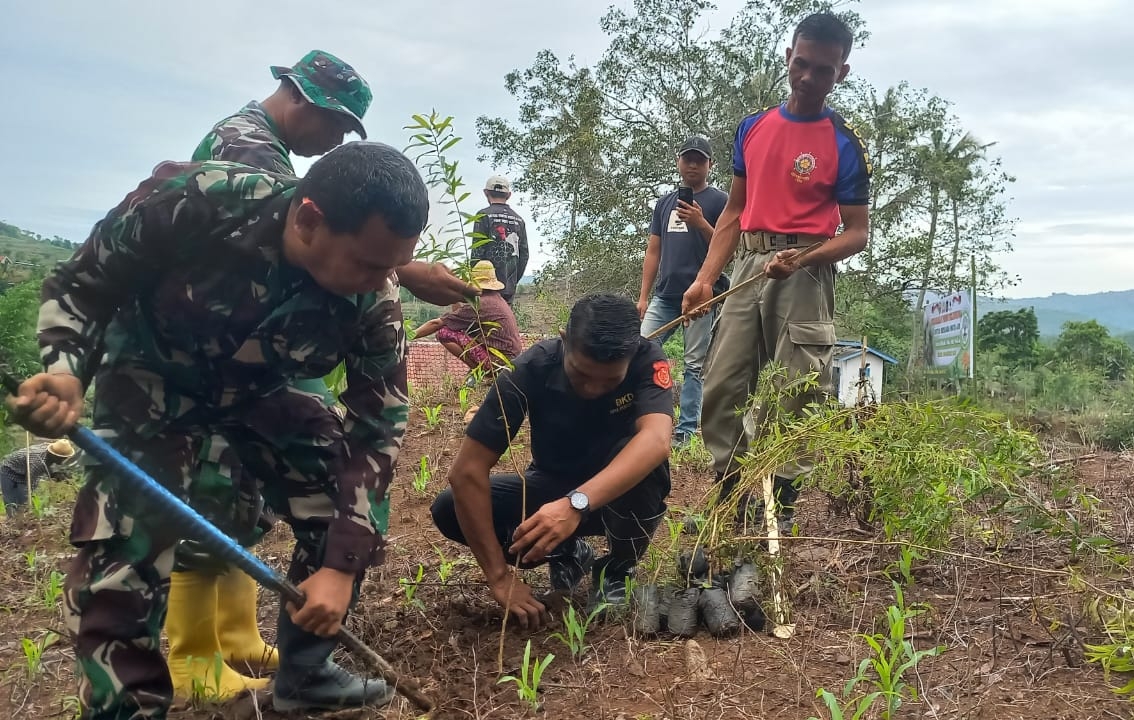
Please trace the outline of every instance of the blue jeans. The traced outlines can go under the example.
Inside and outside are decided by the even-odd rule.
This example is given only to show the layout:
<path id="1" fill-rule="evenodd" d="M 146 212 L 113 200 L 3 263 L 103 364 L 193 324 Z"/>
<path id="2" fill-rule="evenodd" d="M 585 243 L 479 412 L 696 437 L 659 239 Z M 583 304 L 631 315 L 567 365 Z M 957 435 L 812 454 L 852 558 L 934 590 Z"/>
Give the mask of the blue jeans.
<path id="1" fill-rule="evenodd" d="M 0 473 L 0 491 L 9 515 L 20 511 L 29 503 L 26 475 L 18 476 L 14 474 Z M 32 490 L 34 491 L 39 483 L 39 476 L 33 471 Z"/>
<path id="2" fill-rule="evenodd" d="M 715 314 L 715 310 L 682 327 L 684 336 L 684 374 L 680 400 L 679 420 L 675 428 L 675 434 L 693 435 L 699 426 L 702 401 L 702 371 L 708 351 Z M 681 298 L 663 298 L 655 296 L 651 299 L 642 322 L 641 333 L 644 338 L 681 315 Z M 679 328 L 673 328 L 654 340 L 662 345 Z"/>

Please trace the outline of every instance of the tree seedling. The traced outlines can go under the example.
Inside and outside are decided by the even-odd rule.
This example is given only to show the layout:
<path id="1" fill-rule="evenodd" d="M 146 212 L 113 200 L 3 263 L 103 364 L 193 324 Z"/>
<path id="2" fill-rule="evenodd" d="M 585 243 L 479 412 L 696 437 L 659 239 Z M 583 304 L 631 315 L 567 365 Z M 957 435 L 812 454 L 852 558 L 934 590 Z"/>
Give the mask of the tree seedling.
<path id="1" fill-rule="evenodd" d="M 216 652 L 211 659 L 211 673 L 204 673 L 204 677 L 200 676 L 200 672 L 203 668 L 199 667 L 204 659 L 191 656 L 186 659 L 191 679 L 191 698 L 194 703 L 212 703 L 217 702 L 221 699 L 220 686 L 220 679 L 224 666 L 224 660 L 220 652 Z"/>
<path id="2" fill-rule="evenodd" d="M 919 604 L 906 607 L 900 583 L 894 582 L 895 603 L 887 608 L 886 615 L 889 633 L 860 636 L 871 647 L 872 655 L 859 662 L 856 676 L 849 680 L 843 690 L 843 703 L 826 689 L 817 690 L 817 697 L 823 700 L 832 720 L 855 720 L 874 715 L 871 710 L 877 700 L 882 699 L 885 705 L 877 715 L 884 720 L 892 720 L 907 693 L 916 702 L 917 690 L 906 684 L 903 678 L 908 671 L 915 669 L 922 659 L 938 655 L 945 648 L 937 647 L 917 651 L 910 640 L 905 639 L 907 621 L 926 613 L 926 606 Z M 863 696 L 857 696 L 854 691 L 859 682 L 874 685 L 874 690 Z M 813 717 L 808 720 L 819 720 Z"/>
<path id="3" fill-rule="evenodd" d="M 531 639 L 526 642 L 521 668 L 521 676 L 508 675 L 500 678 L 497 684 L 511 682 L 515 683 L 519 699 L 529 704 L 533 711 L 538 710 L 539 706 L 538 695 L 540 682 L 543 674 L 546 669 L 555 658 L 554 654 L 549 654 L 539 661 L 533 661 L 531 657 Z"/>
<path id="4" fill-rule="evenodd" d="M 404 604 L 409 607 L 414 607 L 420 610 L 425 610 L 424 603 L 416 595 L 417 590 L 423 578 L 425 569 L 422 564 L 418 564 L 415 579 L 401 578 L 398 582 L 404 594 Z"/>
<path id="5" fill-rule="evenodd" d="M 52 570 L 46 582 L 41 589 L 40 600 L 44 608 L 49 609 L 55 608 L 63 594 L 64 574 L 56 570 Z"/>
<path id="6" fill-rule="evenodd" d="M 1105 681 L 1110 682 L 1113 672 L 1128 677 L 1129 681 L 1122 685 L 1111 688 L 1117 694 L 1134 696 L 1134 667 L 1134 601 L 1134 590 L 1126 590 L 1126 599 L 1116 601 L 1112 599 L 1096 598 L 1089 603 L 1089 613 L 1101 624 L 1109 642 L 1098 644 L 1084 644 L 1085 658 L 1088 662 L 1099 664 L 1103 668 Z"/>
<path id="7" fill-rule="evenodd" d="M 916 688 L 908 686 L 903 679 L 906 672 L 916 667 L 922 659 L 938 655 L 944 648 L 936 647 L 917 651 L 910 640 L 905 639 L 906 622 L 927 612 L 924 605 L 918 604 L 906 607 L 900 583 L 893 583 L 896 602 L 886 609 L 886 618 L 889 628 L 889 634 L 863 635 L 863 639 L 871 648 L 874 655 L 860 663 L 860 669 L 864 669 L 867 663 L 874 671 L 878 678 L 871 681 L 882 694 L 886 705 L 880 716 L 885 720 L 890 720 L 900 706 L 908 688 L 913 701 L 917 699 Z"/>
<path id="8" fill-rule="evenodd" d="M 42 658 L 44 651 L 56 642 L 60 638 L 57 634 L 49 631 L 36 642 L 26 637 L 21 639 L 21 645 L 25 658 L 25 669 L 29 680 L 34 679 L 42 670 Z"/>
<path id="9" fill-rule="evenodd" d="M 577 614 L 574 605 L 569 605 L 566 612 L 562 615 L 565 628 L 565 632 L 556 633 L 551 636 L 561 641 L 569 650 L 573 658 L 579 660 L 589 647 L 585 642 L 585 636 L 593 620 L 608 607 L 608 603 L 601 603 L 583 620 L 581 614 Z"/>
<path id="10" fill-rule="evenodd" d="M 415 472 L 413 480 L 413 488 L 420 494 L 425 494 L 428 483 L 432 476 L 429 466 L 429 461 L 427 456 L 423 455 L 420 459 L 419 467 Z"/>
<path id="11" fill-rule="evenodd" d="M 431 430 L 436 429 L 441 423 L 441 412 L 443 408 L 443 405 L 439 404 L 433 407 L 423 407 L 423 412 L 425 416 L 427 427 Z"/>
<path id="12" fill-rule="evenodd" d="M 439 580 L 442 585 L 446 585 L 450 577 L 455 566 L 455 561 L 447 558 L 444 554 L 441 549 L 434 545 L 433 547 L 439 558 L 438 573 Z"/>
<path id="13" fill-rule="evenodd" d="M 48 507 L 43 496 L 37 493 L 33 495 L 29 498 L 29 502 L 33 516 L 37 519 L 43 519 L 47 514 Z"/>

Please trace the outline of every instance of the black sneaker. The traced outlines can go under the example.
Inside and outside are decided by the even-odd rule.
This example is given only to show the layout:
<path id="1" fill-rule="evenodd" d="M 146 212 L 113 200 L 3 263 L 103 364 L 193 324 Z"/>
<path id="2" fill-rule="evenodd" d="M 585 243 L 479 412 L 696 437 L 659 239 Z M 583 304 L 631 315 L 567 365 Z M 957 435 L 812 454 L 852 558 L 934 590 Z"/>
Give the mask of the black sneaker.
<path id="1" fill-rule="evenodd" d="M 593 566 L 596 554 L 590 544 L 581 538 L 575 537 L 564 542 L 548 559 L 549 577 L 551 586 L 554 591 L 569 594 L 575 590 L 590 571 Z"/>
<path id="2" fill-rule="evenodd" d="M 691 435 L 684 432 L 675 432 L 672 437 L 671 442 L 671 450 L 682 450 L 688 447 L 691 441 Z"/>

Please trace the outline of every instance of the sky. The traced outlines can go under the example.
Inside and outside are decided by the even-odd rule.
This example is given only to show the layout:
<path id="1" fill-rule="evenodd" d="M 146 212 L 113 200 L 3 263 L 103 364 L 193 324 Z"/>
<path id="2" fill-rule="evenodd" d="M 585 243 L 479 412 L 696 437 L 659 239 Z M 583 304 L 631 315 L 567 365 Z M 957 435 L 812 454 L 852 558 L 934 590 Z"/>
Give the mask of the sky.
<path id="1" fill-rule="evenodd" d="M 569 3 L 498 0 L 490 4 L 445 0 L 422 4 L 342 0 L 315 14 L 309 1 L 275 0 L 271 6 L 239 0 L 197 0 L 192 3 L 50 0 L 37 3 L 11 3 L 0 26 L 0 69 L 5 100 L 0 118 L 0 220 L 46 235 L 83 241 L 92 226 L 163 159 L 186 159 L 213 123 L 276 88 L 268 66 L 292 64 L 311 48 L 325 49 L 350 62 L 374 89 L 374 101 L 364 121 L 370 137 L 403 149 L 410 138 L 404 127 L 415 112 L 451 114 L 463 139 L 454 154 L 468 188 L 476 192 L 496 169 L 477 161 L 475 119 L 482 115 L 514 118 L 515 102 L 503 86 L 506 72 L 528 67 L 542 48 L 587 65 L 599 59 L 608 42 L 597 22 L 609 6 L 632 9 L 630 0 L 573 0 Z M 1134 123 L 1134 79 L 1125 49 L 1134 45 L 1134 23 L 1126 22 L 1125 0 L 1075 0 L 1073 14 L 1064 0 L 864 0 L 856 5 L 872 35 L 866 46 L 851 54 L 852 71 L 880 89 L 904 81 L 951 100 L 965 127 L 993 149 L 1016 180 L 1010 189 L 1009 215 L 1019 219 L 1011 253 L 1000 260 L 1022 282 L 1002 293 L 1011 298 L 1134 288 Z M 743 0 L 720 0 L 704 21 L 710 31 L 726 26 Z M 539 226 L 529 228 L 534 270 L 550 255 Z M 296 169 L 303 173 L 312 161 L 297 158 Z M 530 218 L 522 196 L 512 204 Z"/>

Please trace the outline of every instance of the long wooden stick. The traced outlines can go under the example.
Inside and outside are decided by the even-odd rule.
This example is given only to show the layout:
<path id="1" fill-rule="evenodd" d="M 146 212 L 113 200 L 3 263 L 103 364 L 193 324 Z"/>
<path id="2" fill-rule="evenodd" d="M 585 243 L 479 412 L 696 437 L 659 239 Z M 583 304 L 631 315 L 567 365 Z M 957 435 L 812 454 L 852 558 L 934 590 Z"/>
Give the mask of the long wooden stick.
<path id="1" fill-rule="evenodd" d="M 765 271 L 761 272 L 739 283 L 735 284 L 727 290 L 694 308 L 689 312 L 662 326 L 645 337 L 651 341 L 691 319 L 701 311 L 709 308 L 722 301 L 730 295 L 765 277 Z M 823 243 L 815 243 L 808 246 L 795 256 L 795 260 L 801 258 Z"/>
<path id="2" fill-rule="evenodd" d="M 30 432 L 25 432 L 26 474 L 26 481 L 27 495 L 25 502 L 29 507 L 32 501 L 33 490 L 32 475 L 30 459 Z"/>
<path id="3" fill-rule="evenodd" d="M 772 634 L 779 639 L 790 639 L 795 633 L 795 624 L 791 622 L 791 612 L 788 601 L 784 594 L 783 583 L 783 566 L 780 554 L 780 541 L 777 515 L 778 501 L 774 495 L 774 474 L 769 474 L 763 477 L 762 487 L 764 499 L 764 522 L 768 538 L 767 543 L 768 551 L 771 558 L 770 576 L 773 603 L 772 624 Z"/>

